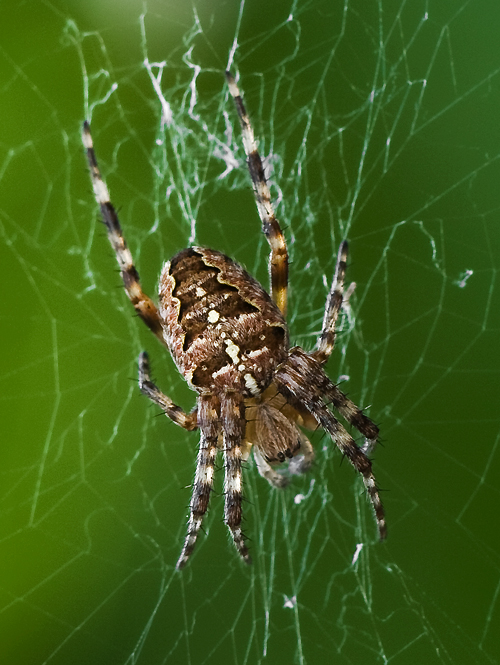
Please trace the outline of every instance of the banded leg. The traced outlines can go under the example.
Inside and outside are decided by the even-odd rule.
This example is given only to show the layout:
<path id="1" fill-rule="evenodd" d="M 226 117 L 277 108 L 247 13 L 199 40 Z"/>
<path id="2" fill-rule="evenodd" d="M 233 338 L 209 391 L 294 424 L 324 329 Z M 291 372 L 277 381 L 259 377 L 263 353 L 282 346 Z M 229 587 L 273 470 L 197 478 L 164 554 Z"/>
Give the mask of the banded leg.
<path id="1" fill-rule="evenodd" d="M 134 265 L 131 253 L 124 238 L 116 211 L 110 200 L 108 190 L 100 172 L 94 150 L 90 127 L 89 123 L 85 121 L 83 125 L 82 140 L 86 153 L 96 201 L 100 207 L 102 218 L 107 230 L 108 239 L 115 253 L 120 268 L 120 272 L 126 292 L 138 315 L 159 339 L 164 344 L 161 323 L 157 309 L 153 302 L 142 290 L 138 272 Z"/>
<path id="2" fill-rule="evenodd" d="M 321 364 L 326 363 L 333 350 L 335 342 L 335 329 L 339 312 L 342 306 L 345 274 L 348 251 L 348 245 L 346 241 L 343 241 L 340 246 L 334 275 L 326 303 L 322 331 L 317 343 L 317 349 L 310 354 Z"/>
<path id="3" fill-rule="evenodd" d="M 330 435 L 343 455 L 347 457 L 356 470 L 361 474 L 363 481 L 374 510 L 380 540 L 384 540 L 387 536 L 387 527 L 385 517 L 385 512 L 381 501 L 375 477 L 372 471 L 372 462 L 355 442 L 352 437 L 336 419 L 323 403 L 316 407 L 315 413 L 321 425 Z"/>
<path id="4" fill-rule="evenodd" d="M 173 403 L 171 399 L 160 391 L 160 389 L 151 381 L 150 374 L 149 358 L 147 352 L 142 352 L 139 356 L 139 387 L 142 393 L 159 406 L 170 419 L 176 424 L 189 431 L 194 430 L 198 428 L 197 419 L 197 409 L 187 415 L 182 408 Z"/>
<path id="5" fill-rule="evenodd" d="M 301 372 L 310 377 L 315 377 L 315 385 L 319 394 L 339 412 L 347 422 L 358 430 L 365 438 L 366 442 L 362 449 L 372 450 L 377 442 L 379 431 L 378 426 L 350 399 L 334 384 L 330 380 L 318 365 L 318 361 L 312 356 L 298 350 L 297 352 L 293 353 L 294 365 Z"/>
<path id="6" fill-rule="evenodd" d="M 365 437 L 367 450 L 373 450 L 377 441 L 379 433 L 379 428 L 371 419 L 366 416 L 360 408 L 356 405 L 334 384 L 327 380 L 322 390 L 324 397 L 334 406 L 350 425 L 354 427 Z"/>
<path id="7" fill-rule="evenodd" d="M 285 239 L 275 214 L 271 199 L 271 194 L 265 176 L 263 165 L 258 150 L 252 127 L 238 87 L 234 78 L 230 72 L 226 72 L 226 77 L 230 93 L 234 100 L 241 124 L 243 142 L 259 215 L 262 223 L 262 229 L 267 239 L 271 249 L 269 264 L 272 298 L 284 316 L 286 316 L 287 302 L 288 270 L 288 254 Z"/>
<path id="8" fill-rule="evenodd" d="M 323 401 L 321 393 L 321 385 L 323 378 L 328 379 L 319 365 L 302 351 L 298 349 L 292 352 L 287 363 L 281 367 L 274 378 L 279 390 L 293 406 L 295 403 L 304 405 L 330 435 L 342 454 L 346 456 L 354 467 L 361 475 L 374 510 L 380 539 L 385 539 L 387 535 L 387 529 L 384 509 L 379 494 L 372 468 L 372 464 L 370 460 L 342 425 L 334 416 Z M 316 390 L 304 389 L 303 385 L 316 386 Z"/>
<path id="9" fill-rule="evenodd" d="M 221 417 L 223 436 L 225 475 L 225 521 L 231 532 L 238 553 L 247 564 L 252 564 L 241 528 L 242 510 L 241 506 L 242 500 L 242 451 L 241 446 L 245 433 L 245 418 L 243 397 L 235 392 L 228 392 L 223 397 L 221 407 Z"/>
<path id="10" fill-rule="evenodd" d="M 354 427 L 369 441 L 376 442 L 379 432 L 378 426 L 350 399 L 334 384 L 330 380 L 319 365 L 313 354 L 308 354 L 298 348 L 292 350 L 293 365 L 306 376 L 314 380 L 313 384 L 316 388 L 318 393 L 339 412 L 348 423 Z"/>
<path id="11" fill-rule="evenodd" d="M 217 444 L 220 425 L 219 420 L 219 402 L 217 398 L 211 395 L 200 395 L 198 399 L 198 421 L 201 433 L 195 478 L 193 486 L 188 527 L 183 549 L 176 565 L 177 570 L 183 568 L 186 564 L 194 549 L 204 516 L 208 508 L 209 500 L 213 485 L 214 465 L 217 453 Z"/>

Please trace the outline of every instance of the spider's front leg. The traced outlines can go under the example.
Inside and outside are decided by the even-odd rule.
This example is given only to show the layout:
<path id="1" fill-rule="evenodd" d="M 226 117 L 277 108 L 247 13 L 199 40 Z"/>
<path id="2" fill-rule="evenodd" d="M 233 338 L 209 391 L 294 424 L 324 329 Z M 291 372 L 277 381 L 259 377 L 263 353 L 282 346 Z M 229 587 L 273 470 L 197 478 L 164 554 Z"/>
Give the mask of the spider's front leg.
<path id="1" fill-rule="evenodd" d="M 110 199 L 108 190 L 99 169 L 93 145 L 89 122 L 84 122 L 83 127 L 82 138 L 86 153 L 95 196 L 101 211 L 103 221 L 106 227 L 109 241 L 115 253 L 126 293 L 139 316 L 161 342 L 165 345 L 161 320 L 156 306 L 150 298 L 143 292 L 138 272 L 134 264 L 131 253 L 124 238 L 116 211 Z M 142 353 L 139 358 L 139 383 L 141 391 L 160 407 L 174 422 L 188 430 L 197 429 L 196 412 L 187 414 L 158 389 L 150 379 L 148 357 L 146 353 Z"/>
<path id="2" fill-rule="evenodd" d="M 100 207 L 102 218 L 107 230 L 108 239 L 115 253 L 119 266 L 125 290 L 138 315 L 164 345 L 161 322 L 155 303 L 143 292 L 138 272 L 134 264 L 132 256 L 123 235 L 116 210 L 110 200 L 109 192 L 100 172 L 95 154 L 89 122 L 85 121 L 83 125 L 82 140 L 85 148 L 96 201 Z"/>
<path id="3" fill-rule="evenodd" d="M 227 71 L 226 76 L 230 93 L 233 97 L 240 121 L 243 142 L 259 215 L 262 223 L 262 229 L 268 241 L 271 251 L 269 263 L 271 282 L 271 292 L 273 300 L 277 305 L 284 316 L 286 316 L 287 302 L 288 272 L 288 253 L 285 238 L 275 214 L 271 199 L 271 195 L 258 149 L 250 119 L 244 105 L 240 91 L 231 72 Z"/>
<path id="4" fill-rule="evenodd" d="M 341 307 L 348 299 L 356 284 L 351 283 L 344 296 L 344 285 L 348 252 L 348 241 L 343 241 L 340 245 L 338 253 L 335 271 L 330 290 L 327 298 L 321 334 L 317 342 L 317 348 L 309 355 L 322 365 L 326 363 L 334 349 L 336 330 L 336 325 Z M 337 386 L 328 382 L 328 387 L 325 387 L 325 395 L 348 422 L 359 430 L 365 438 L 364 451 L 371 452 L 376 445 L 379 432 L 378 428 L 371 420 L 367 418 L 357 406 L 339 390 Z"/>
<path id="5" fill-rule="evenodd" d="M 310 354 L 321 364 L 325 364 L 329 358 L 333 351 L 335 342 L 336 324 L 343 301 L 343 295 L 346 266 L 348 251 L 348 243 L 344 240 L 340 246 L 334 275 L 329 293 L 327 298 L 323 322 L 322 331 L 317 343 L 317 349 Z"/>

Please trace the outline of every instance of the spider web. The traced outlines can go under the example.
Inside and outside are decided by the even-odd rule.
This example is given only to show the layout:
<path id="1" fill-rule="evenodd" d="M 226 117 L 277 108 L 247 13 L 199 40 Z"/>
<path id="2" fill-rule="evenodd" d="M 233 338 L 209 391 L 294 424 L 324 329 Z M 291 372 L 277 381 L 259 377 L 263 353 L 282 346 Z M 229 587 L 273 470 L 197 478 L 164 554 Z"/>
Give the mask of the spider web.
<path id="1" fill-rule="evenodd" d="M 8 663 L 349 663 L 498 663 L 500 564 L 496 517 L 499 461 L 497 400 L 499 375 L 497 282 L 500 251 L 499 8 L 492 0 L 471 3 L 323 1 L 265 3 L 249 0 L 239 3 L 122 3 L 88 3 L 69 10 L 65 3 L 10 3 L 2 13 L 1 63 L 0 222 L 3 282 L 2 424 L 0 576 L 2 653 Z M 373 463 L 387 511 L 389 539 L 380 545 L 361 482 L 323 434 L 312 435 L 317 457 L 314 469 L 282 492 L 273 491 L 250 464 L 245 473 L 245 524 L 255 564 L 249 569 L 238 560 L 223 523 L 222 472 L 219 468 L 205 532 L 188 567 L 180 574 L 174 568 L 184 535 L 198 437 L 169 424 L 137 391 L 135 362 L 141 349 L 149 350 L 157 384 L 188 410 L 195 401 L 162 349 L 131 313 L 91 193 L 78 131 L 84 116 L 91 120 L 97 153 L 147 293 L 154 295 L 161 263 L 190 242 L 212 246 L 236 258 L 267 286 L 267 252 L 246 173 L 237 119 L 221 73 L 229 65 L 238 72 L 292 256 L 289 322 L 293 341 L 310 350 L 319 331 L 339 241 L 350 239 L 348 279 L 357 285 L 343 316 L 328 374 L 380 424 L 383 438 Z"/>

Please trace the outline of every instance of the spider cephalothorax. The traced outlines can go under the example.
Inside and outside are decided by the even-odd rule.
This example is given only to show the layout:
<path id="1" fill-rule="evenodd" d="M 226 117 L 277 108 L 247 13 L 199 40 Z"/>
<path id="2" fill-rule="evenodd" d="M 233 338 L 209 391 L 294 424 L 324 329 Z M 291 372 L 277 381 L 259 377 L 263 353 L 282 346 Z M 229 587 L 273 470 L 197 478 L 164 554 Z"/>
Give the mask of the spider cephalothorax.
<path id="1" fill-rule="evenodd" d="M 336 321 L 343 301 L 343 289 L 348 247 L 345 241 L 340 246 L 334 278 L 327 300 L 322 331 L 315 350 L 309 354 L 299 347 L 289 348 L 289 333 L 285 318 L 288 280 L 288 255 L 285 241 L 273 209 L 269 190 L 253 133 L 239 90 L 231 73 L 226 73 L 230 93 L 234 99 L 240 120 L 244 145 L 262 227 L 271 248 L 270 263 L 271 295 L 236 262 L 216 250 L 194 247 L 183 250 L 163 266 L 160 279 L 158 308 L 144 292 L 95 157 L 89 124 L 84 122 L 83 137 L 95 193 L 111 244 L 116 254 L 126 292 L 138 314 L 162 343 L 168 347 L 178 368 L 191 388 L 198 393 L 196 408 L 188 414 L 172 402 L 150 379 L 148 356 L 143 352 L 139 359 L 139 385 L 142 392 L 163 409 L 168 417 L 187 430 L 200 429 L 200 442 L 190 508 L 188 531 L 177 567 L 184 567 L 192 553 L 208 504 L 213 482 L 215 460 L 219 449 L 223 450 L 225 471 L 225 518 L 240 556 L 249 564 L 251 559 L 241 529 L 242 465 L 252 449 L 259 473 L 275 487 L 284 487 L 289 479 L 277 469 L 288 459 L 290 473 L 301 473 L 310 468 L 314 455 L 312 445 L 302 430 L 322 427 L 361 475 L 373 506 L 381 540 L 386 536 L 385 518 L 370 460 L 364 452 L 376 445 L 378 427 L 329 380 L 322 367 L 333 351 Z M 366 443 L 361 448 L 333 414 L 329 405 L 362 434 Z"/>

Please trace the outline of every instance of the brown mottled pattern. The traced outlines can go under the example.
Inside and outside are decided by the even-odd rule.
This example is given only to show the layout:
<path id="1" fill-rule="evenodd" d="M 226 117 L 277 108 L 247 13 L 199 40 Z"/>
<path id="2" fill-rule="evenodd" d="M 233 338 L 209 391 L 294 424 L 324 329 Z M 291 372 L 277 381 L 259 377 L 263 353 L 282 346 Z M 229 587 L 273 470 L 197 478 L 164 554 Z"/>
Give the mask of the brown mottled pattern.
<path id="1" fill-rule="evenodd" d="M 197 247 L 184 250 L 177 255 L 165 266 L 160 279 L 160 315 L 164 323 L 166 340 L 178 367 L 190 384 L 198 391 L 223 389 L 228 386 L 238 389 L 247 398 L 253 394 L 246 385 L 243 377 L 247 374 L 253 376 L 261 392 L 270 384 L 276 365 L 287 357 L 288 329 L 280 311 L 259 283 L 230 258 L 217 251 Z M 210 323 L 209 314 L 213 310 L 218 316 L 216 321 Z"/>

